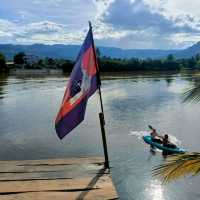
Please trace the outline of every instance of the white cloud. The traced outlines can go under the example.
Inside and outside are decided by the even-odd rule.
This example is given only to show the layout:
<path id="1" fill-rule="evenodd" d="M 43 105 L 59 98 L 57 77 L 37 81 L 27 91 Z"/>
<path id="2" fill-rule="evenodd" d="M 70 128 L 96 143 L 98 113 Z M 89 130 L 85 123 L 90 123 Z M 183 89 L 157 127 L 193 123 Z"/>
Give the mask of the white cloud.
<path id="1" fill-rule="evenodd" d="M 104 14 L 107 14 L 107 10 L 109 7 L 115 0 L 93 0 L 93 2 L 95 6 L 97 11 L 96 15 L 96 19 L 101 19 Z"/>
<path id="2" fill-rule="evenodd" d="M 173 42 L 175 46 L 179 46 L 183 48 L 186 48 L 192 44 L 196 43 L 196 42 L 200 41 L 200 33 L 189 34 L 187 33 L 178 33 L 176 34 L 172 35 L 174 36 L 170 36 L 170 40 L 173 41 Z"/>
<path id="3" fill-rule="evenodd" d="M 46 4 L 55 6 L 59 6 L 61 2 L 62 4 L 63 0 L 33 0 L 33 3 L 36 4 L 41 5 L 42 4 Z"/>
<path id="4" fill-rule="evenodd" d="M 0 39 L 2 38 L 4 41 L 6 38 L 11 39 L 14 35 L 16 30 L 16 26 L 15 23 L 13 23 L 7 20 L 4 20 L 0 19 Z"/>
<path id="5" fill-rule="evenodd" d="M 0 42 L 4 43 L 4 40 L 11 41 L 12 41 L 12 43 L 48 43 L 48 44 L 63 43 L 73 44 L 80 43 L 83 39 L 85 35 L 84 31 L 76 31 L 75 35 L 73 31 L 71 32 L 70 32 L 67 26 L 62 24 L 56 24 L 55 22 L 47 21 L 43 21 L 31 23 L 24 25 L 21 24 L 16 22 L 16 23 L 5 20 L 0 19 L 0 28 L 1 26 L 0 35 Z"/>
<path id="6" fill-rule="evenodd" d="M 185 0 L 144 0 L 145 3 L 151 7 L 151 9 L 162 14 L 167 17 L 167 18 L 172 19 L 181 25 L 186 24 L 190 26 L 194 29 L 196 28 L 196 29 L 200 30 L 199 28 L 200 18 L 200 11 L 199 9 L 200 5 L 200 1 L 198 0 L 191 0 L 193 1 Z"/>
<path id="7" fill-rule="evenodd" d="M 50 34 L 60 32 L 62 32 L 65 27 L 65 26 L 61 24 L 57 24 L 53 22 L 49 21 L 41 21 L 43 22 L 39 22 L 31 23 L 21 28 L 25 30 L 25 32 L 29 34 L 29 33 L 32 34 Z"/>
<path id="8" fill-rule="evenodd" d="M 51 43 L 77 44 L 82 42 L 88 29 L 88 20 L 91 20 L 93 24 L 94 37 L 98 45 L 113 46 L 128 48 L 175 48 L 184 47 L 200 40 L 200 0 L 194 0 L 191 2 L 187 0 L 32 0 L 2 0 L 0 10 L 0 42 L 23 43 Z"/>
<path id="9" fill-rule="evenodd" d="M 1 31 L 6 31 L 4 32 L 11 31 L 15 30 L 15 23 L 13 23 L 7 20 L 0 19 L 0 27 Z"/>
<path id="10" fill-rule="evenodd" d="M 192 14 L 195 18 L 198 17 L 199 19 L 200 15 L 200 11 L 199 9 L 200 5 L 200 1 L 198 0 L 191 0 L 193 1 L 185 0 L 167 0 L 163 1 L 153 0 L 144 0 L 148 3 L 154 7 L 156 4 L 157 8 L 160 8 L 164 13 L 165 11 L 166 15 L 174 16 L 174 17 L 182 15 L 188 15 L 192 16 Z M 154 6 L 153 5 L 154 3 Z"/>
<path id="11" fill-rule="evenodd" d="M 139 48 L 182 48 L 189 45 L 193 44 L 195 42 L 199 41 L 200 27 L 200 13 L 199 9 L 200 1 L 192 1 L 192 3 L 187 0 L 127 0 L 119 1 L 121 0 L 116 0 L 109 5 L 103 19 L 104 23 L 109 24 L 109 26 L 121 33 L 127 31 L 124 37 L 118 38 L 115 43 L 122 46 L 126 46 L 129 48 Z M 196 12 L 192 12 L 193 9 Z M 185 38 L 184 36 L 190 36 Z M 192 4 L 190 6 L 187 4 Z"/>
<path id="12" fill-rule="evenodd" d="M 119 39 L 126 36 L 127 35 L 132 31 L 124 30 L 118 30 L 104 23 L 100 20 L 98 20 L 94 25 L 94 30 L 95 38 L 98 39 L 107 39 L 111 38 L 115 39 Z"/>
<path id="13" fill-rule="evenodd" d="M 55 34 L 50 35 L 46 34 L 37 34 L 33 35 L 29 38 L 29 42 L 32 43 L 38 43 L 55 44 L 60 44 L 58 43 L 65 44 L 79 44 L 83 41 L 84 37 L 84 34 L 81 32 L 79 32 L 75 34 L 71 33 Z M 26 40 L 27 42 L 27 39 Z"/>

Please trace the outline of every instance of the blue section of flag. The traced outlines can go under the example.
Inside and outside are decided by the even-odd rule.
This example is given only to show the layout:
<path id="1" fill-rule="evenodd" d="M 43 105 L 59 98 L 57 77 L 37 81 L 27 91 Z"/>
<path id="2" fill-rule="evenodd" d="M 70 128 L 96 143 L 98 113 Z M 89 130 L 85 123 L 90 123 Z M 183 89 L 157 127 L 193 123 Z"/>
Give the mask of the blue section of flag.
<path id="1" fill-rule="evenodd" d="M 97 67 L 96 56 L 94 47 L 93 42 L 93 37 L 91 27 L 88 32 L 84 42 L 81 48 L 74 67 L 70 76 L 70 81 L 69 79 L 68 85 L 66 89 L 62 104 L 57 116 L 55 126 L 58 137 L 61 139 L 66 135 L 84 120 L 85 112 L 88 98 L 98 89 L 97 82 Z"/>

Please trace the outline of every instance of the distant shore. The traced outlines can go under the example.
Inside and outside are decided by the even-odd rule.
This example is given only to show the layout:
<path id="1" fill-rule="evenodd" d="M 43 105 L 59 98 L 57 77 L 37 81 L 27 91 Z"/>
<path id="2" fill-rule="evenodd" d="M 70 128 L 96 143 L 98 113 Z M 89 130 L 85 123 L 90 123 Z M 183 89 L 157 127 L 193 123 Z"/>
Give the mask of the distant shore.
<path id="1" fill-rule="evenodd" d="M 151 74 L 171 74 L 184 73 L 188 73 L 195 72 L 193 73 L 200 72 L 200 70 L 198 69 L 183 69 L 179 70 L 134 70 L 126 71 L 128 70 L 116 71 L 100 71 L 100 73 L 104 75 L 117 74 L 142 74 L 146 75 Z M 70 72 L 65 72 L 61 69 L 50 69 L 46 68 L 48 69 L 10 69 L 8 72 L 0 71 L 0 74 L 6 74 L 4 73 L 11 75 L 55 75 L 70 74 Z"/>
<path id="2" fill-rule="evenodd" d="M 12 75 L 61 75 L 63 74 L 63 70 L 59 69 L 13 69 L 9 71 L 9 74 Z"/>

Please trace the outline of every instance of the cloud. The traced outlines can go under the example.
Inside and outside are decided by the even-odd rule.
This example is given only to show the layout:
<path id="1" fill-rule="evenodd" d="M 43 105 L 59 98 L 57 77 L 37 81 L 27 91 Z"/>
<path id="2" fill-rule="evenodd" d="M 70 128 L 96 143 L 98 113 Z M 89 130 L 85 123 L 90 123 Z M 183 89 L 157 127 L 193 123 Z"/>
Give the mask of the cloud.
<path id="1" fill-rule="evenodd" d="M 145 4 L 149 6 L 150 8 L 151 9 L 162 14 L 164 16 L 169 17 L 174 20 L 177 24 L 182 25 L 186 25 L 190 27 L 194 30 L 197 29 L 195 30 L 199 31 L 200 17 L 200 11 L 199 9 L 200 5 L 200 1 L 198 0 L 193 0 L 192 3 L 190 1 L 186 0 L 144 0 Z"/>
<path id="2" fill-rule="evenodd" d="M 45 43 L 52 44 L 57 43 L 72 44 L 80 44 L 83 40 L 88 29 L 88 20 L 92 20 L 95 41 L 98 45 L 122 47 L 123 48 L 161 48 L 165 49 L 172 48 L 182 48 L 192 44 L 200 39 L 200 0 L 193 0 L 192 3 L 187 0 L 31 0 L 1 0 L 0 15 L 0 43 Z"/>
<path id="3" fill-rule="evenodd" d="M 0 14 L 0 18 L 3 19 L 14 21 L 25 24 L 30 23 L 44 21 L 50 21 L 61 24 L 70 25 L 74 29 L 83 28 L 87 23 L 89 19 L 93 19 L 97 12 L 95 4 L 88 0 L 32 0 L 34 1 L 28 0 L 1 0 Z"/>
<path id="4" fill-rule="evenodd" d="M 30 43 L 34 42 L 51 43 L 80 43 L 83 38 L 85 32 L 88 28 L 88 20 L 92 18 L 94 22 L 97 14 L 97 2 L 93 3 L 89 0 L 32 0 L 14 0 L 16 1 L 8 0 L 2 0 L 0 10 L 0 42 L 19 43 Z"/>
<path id="5" fill-rule="evenodd" d="M 145 4 L 149 5 L 151 8 L 158 11 L 158 10 L 162 13 L 166 15 L 175 17 L 180 16 L 186 16 L 184 15 L 194 16 L 194 17 L 199 19 L 200 17 L 200 11 L 199 9 L 200 5 L 200 1 L 198 0 L 194 0 L 190 1 L 186 0 L 144 0 Z"/>
<path id="6" fill-rule="evenodd" d="M 179 24 L 174 21 L 169 17 L 165 16 L 158 12 L 160 11 L 155 9 L 154 10 L 147 4 L 142 0 L 134 0 L 136 1 L 124 0 L 125 1 L 116 0 L 110 7 L 104 17 L 104 22 L 112 25 L 118 28 L 124 29 L 135 30 L 145 30 L 152 29 L 156 32 L 164 34 L 170 33 L 185 32 L 189 32 L 193 31 L 192 27 L 187 26 L 189 25 L 183 24 Z"/>
<path id="7" fill-rule="evenodd" d="M 26 34 L 49 34 L 62 32 L 62 31 L 65 27 L 65 26 L 61 24 L 57 24 L 53 22 L 49 21 L 41 21 L 43 22 L 39 22 L 31 23 L 29 24 L 24 27 L 22 28 L 24 28 L 24 32 L 26 32 Z"/>
<path id="8" fill-rule="evenodd" d="M 0 19 L 0 39 L 4 40 L 2 41 L 6 40 L 5 41 L 13 38 L 16 28 L 15 24 L 7 20 L 4 20 Z"/>
<path id="9" fill-rule="evenodd" d="M 84 38 L 86 33 L 88 29 L 88 20 L 90 19 L 93 23 L 95 35 L 96 40 L 114 38 L 119 38 L 124 37 L 127 33 L 127 31 L 119 31 L 102 22 L 102 17 L 113 0 L 101 1 L 96 1 L 82 0 L 83 1 L 75 0 L 69 0 L 66 6 L 66 1 L 58 0 L 54 1 L 40 0 L 36 0 L 32 1 L 29 5 L 21 0 L 20 5 L 20 11 L 16 5 L 12 9 L 15 16 L 15 20 L 9 19 L 1 19 L 3 23 L 5 28 L 5 32 L 0 34 L 0 42 L 5 39 L 7 33 L 11 33 L 9 40 L 12 40 L 12 43 L 52 43 L 50 44 L 57 43 L 74 44 L 81 43 Z M 39 12 L 42 7 L 46 7 L 48 13 L 44 17 L 45 12 L 41 13 Z M 55 2 L 57 7 L 59 3 L 61 5 L 57 8 L 55 8 L 54 4 Z M 5 25 L 10 22 L 9 26 Z M 22 5 L 21 3 L 25 3 Z M 36 11 L 37 7 L 38 11 Z"/>
<path id="10" fill-rule="evenodd" d="M 0 35 L 0 43 L 17 43 L 21 44 L 40 43 L 52 44 L 59 43 L 71 44 L 75 44 L 80 43 L 84 38 L 85 34 L 84 30 L 76 31 L 76 35 L 75 33 L 68 30 L 68 26 L 62 24 L 58 24 L 54 22 L 48 21 L 43 21 L 31 23 L 24 25 L 17 22 L 11 22 L 7 20 L 4 20 L 0 19 L 0 28 L 1 26 Z"/>
<path id="11" fill-rule="evenodd" d="M 7 32 L 16 30 L 15 29 L 15 24 L 11 22 L 8 20 L 4 20 L 0 19 L 0 25 L 1 29 L 0 30 L 3 32 Z"/>
<path id="12" fill-rule="evenodd" d="M 178 42 L 176 46 L 174 42 L 168 35 L 164 35 L 160 36 L 159 34 L 155 33 L 151 30 L 147 31 L 139 31 L 135 30 L 137 31 L 127 31 L 126 34 L 123 35 L 119 38 L 111 38 L 113 37 L 107 38 L 102 38 L 99 40 L 97 40 L 97 44 L 99 45 L 108 46 L 113 46 L 120 47 L 126 49 L 151 49 L 173 49 L 180 44 Z"/>
<path id="13" fill-rule="evenodd" d="M 64 1 L 62 0 L 33 0 L 33 3 L 37 5 L 39 5 L 43 4 L 48 5 L 58 6 Z"/>
<path id="14" fill-rule="evenodd" d="M 186 0 L 180 1 L 182 0 L 125 0 L 121 1 L 119 0 L 115 0 L 108 6 L 106 11 L 102 14 L 101 19 L 102 23 L 116 31 L 121 34 L 122 37 L 117 38 L 116 37 L 114 41 L 113 38 L 109 40 L 105 38 L 100 41 L 104 44 L 118 46 L 125 48 L 160 48 L 164 49 L 175 48 L 184 48 L 191 45 L 195 42 L 199 41 L 200 37 L 200 12 L 193 4 L 188 12 L 187 7 L 188 1 L 185 5 L 184 3 Z M 193 9 L 197 10 L 194 12 L 199 15 L 191 15 L 191 10 Z M 195 0 L 193 2 L 195 2 L 197 7 L 200 3 Z M 124 35 L 121 33 L 126 33 Z M 182 8 L 184 11 L 183 13 Z"/>

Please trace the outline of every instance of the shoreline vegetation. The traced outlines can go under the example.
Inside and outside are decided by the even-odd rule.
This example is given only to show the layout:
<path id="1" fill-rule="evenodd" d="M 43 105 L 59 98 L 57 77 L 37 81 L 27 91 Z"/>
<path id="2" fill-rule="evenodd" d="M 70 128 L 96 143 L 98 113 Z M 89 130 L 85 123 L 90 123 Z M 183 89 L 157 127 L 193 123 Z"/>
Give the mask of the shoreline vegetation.
<path id="1" fill-rule="evenodd" d="M 200 53 L 193 57 L 181 59 L 177 59 L 171 54 L 165 58 L 159 59 L 140 59 L 136 58 L 126 59 L 114 58 L 103 56 L 101 56 L 99 51 L 97 48 L 98 61 L 100 68 L 100 72 L 128 72 L 151 71 L 169 71 L 192 70 L 200 70 Z M 58 74 L 62 73 L 70 73 L 75 63 L 75 61 L 64 59 L 55 59 L 46 57 L 46 58 L 41 59 L 34 56 L 26 55 L 22 52 L 20 52 L 13 57 L 13 61 L 6 61 L 5 56 L 0 52 L 0 72 L 20 72 L 18 73 L 30 71 L 31 72 L 54 73 Z"/>

